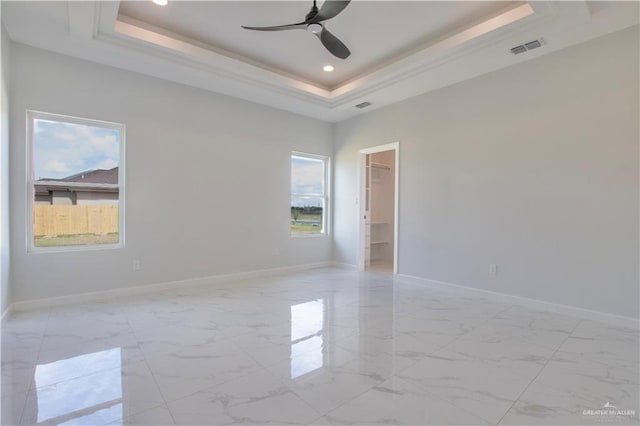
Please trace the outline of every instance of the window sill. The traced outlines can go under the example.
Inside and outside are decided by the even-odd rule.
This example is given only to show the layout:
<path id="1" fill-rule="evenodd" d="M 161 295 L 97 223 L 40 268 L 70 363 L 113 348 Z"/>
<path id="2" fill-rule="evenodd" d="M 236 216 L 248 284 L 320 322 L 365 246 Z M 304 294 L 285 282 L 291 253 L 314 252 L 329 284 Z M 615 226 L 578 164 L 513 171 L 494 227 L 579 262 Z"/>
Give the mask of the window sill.
<path id="1" fill-rule="evenodd" d="M 109 244 L 89 246 L 78 245 L 76 246 L 64 246 L 42 247 L 29 247 L 27 250 L 27 254 L 42 254 L 57 253 L 80 252 L 95 251 L 106 250 L 123 249 L 125 244 L 119 243 L 117 244 Z"/>
<path id="2" fill-rule="evenodd" d="M 325 238 L 329 237 L 329 234 L 325 233 L 321 233 L 317 234 L 290 234 L 291 239 L 297 239 L 316 238 Z"/>

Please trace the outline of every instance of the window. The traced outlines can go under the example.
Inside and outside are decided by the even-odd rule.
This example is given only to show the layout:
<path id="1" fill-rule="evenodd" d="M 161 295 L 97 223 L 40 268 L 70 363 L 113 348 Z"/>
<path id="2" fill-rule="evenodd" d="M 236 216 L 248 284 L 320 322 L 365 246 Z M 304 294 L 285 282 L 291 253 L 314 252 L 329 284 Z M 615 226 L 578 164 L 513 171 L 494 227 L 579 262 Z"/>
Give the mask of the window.
<path id="1" fill-rule="evenodd" d="M 29 250 L 35 251 L 123 246 L 123 229 L 124 125 L 63 116 L 32 111 L 28 111 L 29 165 L 30 209 L 32 213 L 29 229 Z"/>
<path id="2" fill-rule="evenodd" d="M 328 157 L 299 153 L 293 152 L 291 158 L 291 223 L 290 228 L 292 236 L 327 234 L 327 220 L 325 212 L 328 208 L 327 184 L 328 180 Z"/>

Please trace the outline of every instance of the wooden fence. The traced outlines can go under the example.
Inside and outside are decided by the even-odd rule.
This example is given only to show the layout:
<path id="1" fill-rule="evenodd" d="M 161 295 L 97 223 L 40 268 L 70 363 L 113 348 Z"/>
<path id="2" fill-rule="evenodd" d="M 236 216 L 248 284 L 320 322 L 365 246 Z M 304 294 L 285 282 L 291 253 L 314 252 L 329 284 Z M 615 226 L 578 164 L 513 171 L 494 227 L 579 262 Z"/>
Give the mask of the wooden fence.
<path id="1" fill-rule="evenodd" d="M 116 233 L 119 231 L 118 224 L 118 205 L 35 205 L 34 236 L 41 236 L 67 235 L 90 234 L 99 234 Z"/>

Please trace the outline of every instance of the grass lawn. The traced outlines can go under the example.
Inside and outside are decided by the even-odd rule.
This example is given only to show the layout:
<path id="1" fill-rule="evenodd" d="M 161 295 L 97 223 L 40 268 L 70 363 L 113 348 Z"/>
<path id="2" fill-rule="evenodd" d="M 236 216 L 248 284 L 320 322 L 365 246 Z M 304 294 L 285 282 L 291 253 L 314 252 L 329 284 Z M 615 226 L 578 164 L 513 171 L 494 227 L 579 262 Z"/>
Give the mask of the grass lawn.
<path id="1" fill-rule="evenodd" d="M 61 235 L 57 236 L 35 236 L 34 243 L 35 247 L 49 247 L 60 246 L 81 245 L 104 244 L 114 244 L 119 242 L 119 233 L 110 233 L 101 235 L 95 234 Z"/>
<path id="2" fill-rule="evenodd" d="M 292 222 L 290 227 L 291 231 L 291 234 L 317 234 L 321 233 L 323 229 L 321 225 L 315 226 L 311 223 L 306 222 L 298 223 L 294 223 L 294 218 L 292 214 L 291 220 Z M 314 214 L 300 213 L 297 218 L 298 221 L 314 221 L 322 223 L 322 214 Z"/>
<path id="3" fill-rule="evenodd" d="M 310 224 L 291 224 L 291 234 L 318 234 L 322 232 L 322 227 L 320 226 L 313 226 Z"/>
<path id="4" fill-rule="evenodd" d="M 314 214 L 312 213 L 299 213 L 297 219 L 301 221 L 305 220 L 316 221 L 322 221 L 322 215 L 319 213 Z M 291 220 L 294 220 L 294 217 L 292 213 L 291 218 Z"/>

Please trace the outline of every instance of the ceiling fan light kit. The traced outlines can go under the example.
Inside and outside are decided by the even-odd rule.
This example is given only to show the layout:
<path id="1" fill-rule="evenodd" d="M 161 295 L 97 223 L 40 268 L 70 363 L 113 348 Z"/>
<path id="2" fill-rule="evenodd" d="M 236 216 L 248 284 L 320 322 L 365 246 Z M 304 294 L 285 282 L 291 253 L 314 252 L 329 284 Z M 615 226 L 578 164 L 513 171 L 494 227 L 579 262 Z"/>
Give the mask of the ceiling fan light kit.
<path id="1" fill-rule="evenodd" d="M 317 34 L 321 32 L 323 28 L 321 24 L 315 23 L 308 24 L 306 29 L 314 34 Z"/>
<path id="2" fill-rule="evenodd" d="M 295 29 L 304 29 L 316 35 L 328 51 L 335 56 L 341 59 L 345 59 L 350 56 L 351 52 L 343 43 L 324 26 L 323 22 L 333 18 L 345 9 L 351 0 L 340 1 L 342 0 L 325 0 L 319 10 L 316 4 L 316 0 L 314 0 L 313 5 L 310 11 L 306 16 L 304 21 L 294 24 L 264 27 L 241 26 L 245 29 L 259 31 L 279 31 Z"/>

